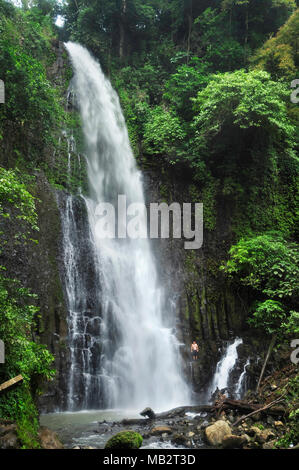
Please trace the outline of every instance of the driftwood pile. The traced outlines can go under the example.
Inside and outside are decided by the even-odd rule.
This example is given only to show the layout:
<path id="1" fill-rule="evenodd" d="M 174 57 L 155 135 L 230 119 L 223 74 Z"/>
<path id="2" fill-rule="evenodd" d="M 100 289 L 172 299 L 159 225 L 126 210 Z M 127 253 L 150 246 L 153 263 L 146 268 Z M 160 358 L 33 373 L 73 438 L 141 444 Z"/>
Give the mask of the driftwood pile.
<path id="1" fill-rule="evenodd" d="M 196 413 L 205 412 L 219 416 L 222 411 L 234 410 L 242 412 L 246 412 L 249 414 L 242 415 L 237 421 L 233 423 L 233 427 L 237 425 L 248 418 L 258 413 L 263 413 L 275 416 L 282 416 L 285 412 L 285 408 L 277 405 L 285 398 L 282 396 L 267 404 L 250 403 L 243 400 L 236 400 L 228 398 L 224 394 L 219 393 L 213 405 L 205 405 L 183 406 L 161 413 L 155 413 L 151 408 L 147 408 L 140 413 L 143 416 L 147 417 L 149 419 L 124 419 L 121 424 L 128 425 L 134 425 L 145 424 L 151 421 L 169 419 L 171 419 L 184 416 L 186 412 L 192 412 Z"/>

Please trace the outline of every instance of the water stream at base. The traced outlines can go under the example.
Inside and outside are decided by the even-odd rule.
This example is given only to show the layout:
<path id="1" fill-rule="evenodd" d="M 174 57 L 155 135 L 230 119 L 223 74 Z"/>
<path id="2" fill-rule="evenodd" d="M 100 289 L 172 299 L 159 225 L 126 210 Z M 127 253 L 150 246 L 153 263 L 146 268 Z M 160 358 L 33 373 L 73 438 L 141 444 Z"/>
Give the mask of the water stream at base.
<path id="1" fill-rule="evenodd" d="M 130 146 L 127 130 L 117 95 L 104 75 L 100 66 L 83 46 L 69 42 L 65 45 L 74 68 L 73 91 L 80 111 L 88 164 L 89 195 L 84 198 L 89 221 L 88 242 L 92 247 L 95 268 L 99 281 L 99 307 L 95 301 L 93 308 L 87 307 L 88 285 L 85 280 L 78 252 L 83 243 L 78 238 L 78 223 L 74 209 L 74 196 L 68 196 L 61 213 L 64 243 L 65 282 L 69 309 L 69 343 L 71 354 L 71 365 L 69 373 L 68 410 L 96 408 L 123 408 L 140 410 L 147 405 L 158 411 L 189 403 L 189 388 L 183 379 L 178 343 L 173 331 L 175 320 L 172 310 L 167 303 L 167 297 L 160 285 L 149 241 L 145 239 L 115 238 L 100 238 L 97 229 L 96 207 L 99 203 L 108 202 L 116 206 L 118 195 L 126 195 L 127 204 L 136 203 L 144 204 L 142 177 L 136 166 Z M 123 230 L 123 221 L 118 219 L 118 229 Z M 139 223 L 147 224 L 144 217 Z"/>

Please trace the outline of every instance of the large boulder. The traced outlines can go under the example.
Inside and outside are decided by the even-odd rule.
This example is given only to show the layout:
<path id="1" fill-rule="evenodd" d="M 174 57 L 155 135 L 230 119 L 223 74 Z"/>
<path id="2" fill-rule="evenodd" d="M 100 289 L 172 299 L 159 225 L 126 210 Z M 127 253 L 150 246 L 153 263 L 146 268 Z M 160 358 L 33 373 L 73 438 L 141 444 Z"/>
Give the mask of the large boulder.
<path id="1" fill-rule="evenodd" d="M 146 408 L 141 412 L 140 413 L 141 416 L 148 417 L 150 419 L 155 419 L 156 417 L 156 415 L 154 411 L 149 407 Z"/>
<path id="2" fill-rule="evenodd" d="M 11 431 L 7 433 L 0 438 L 0 449 L 16 449 L 20 448 L 20 442 L 16 433 Z"/>
<path id="3" fill-rule="evenodd" d="M 218 420 L 213 424 L 205 428 L 205 435 L 208 443 L 213 446 L 218 446 L 222 444 L 224 437 L 231 435 L 231 429 L 229 425 L 226 421 L 222 420 Z"/>
<path id="4" fill-rule="evenodd" d="M 41 426 L 39 430 L 39 438 L 40 444 L 42 449 L 63 449 L 63 446 L 58 437 L 56 433 L 45 427 Z"/>
<path id="5" fill-rule="evenodd" d="M 247 440 L 246 436 L 242 435 L 240 436 L 231 434 L 224 437 L 222 441 L 222 447 L 226 449 L 241 448 L 246 442 L 247 444 Z"/>
<path id="6" fill-rule="evenodd" d="M 263 444 L 268 441 L 274 438 L 276 436 L 275 435 L 271 430 L 267 429 L 262 430 L 260 429 L 256 426 L 250 426 L 252 427 L 248 430 L 248 434 L 254 438 L 258 443 Z"/>
<path id="7" fill-rule="evenodd" d="M 142 436 L 138 433 L 134 431 L 128 430 L 126 431 L 122 431 L 118 433 L 113 436 L 106 442 L 105 449 L 137 449 L 141 447 L 143 440 Z"/>
<path id="8" fill-rule="evenodd" d="M 262 431 L 258 438 L 258 441 L 262 444 L 263 444 L 268 441 L 273 439 L 274 437 L 275 439 L 275 434 L 270 430 L 268 429 L 266 429 Z"/>
<path id="9" fill-rule="evenodd" d="M 20 448 L 20 443 L 17 432 L 17 428 L 16 424 L 9 420 L 0 420 L 0 449 L 13 449 Z"/>

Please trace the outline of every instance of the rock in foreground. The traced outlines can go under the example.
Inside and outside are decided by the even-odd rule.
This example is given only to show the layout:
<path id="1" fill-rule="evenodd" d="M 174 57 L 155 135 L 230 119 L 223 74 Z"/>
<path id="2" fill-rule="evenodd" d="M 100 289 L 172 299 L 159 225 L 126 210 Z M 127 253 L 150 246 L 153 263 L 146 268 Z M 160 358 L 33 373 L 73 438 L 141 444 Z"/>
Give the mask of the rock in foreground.
<path id="1" fill-rule="evenodd" d="M 106 442 L 105 449 L 137 449 L 141 447 L 143 440 L 142 436 L 138 433 L 137 432 L 128 430 L 129 431 L 122 431 L 118 433 L 113 436 Z"/>
<path id="2" fill-rule="evenodd" d="M 239 436 L 231 434 L 224 437 L 222 441 L 222 447 L 226 449 L 242 448 L 245 443 L 247 443 L 247 441 L 246 436 L 242 435 L 243 436 Z"/>
<path id="3" fill-rule="evenodd" d="M 225 437 L 231 435 L 231 429 L 227 422 L 226 422 L 222 420 L 218 420 L 213 424 L 205 429 L 205 435 L 207 440 L 210 445 L 217 446 L 222 444 Z"/>
<path id="4" fill-rule="evenodd" d="M 63 449 L 63 446 L 58 437 L 56 433 L 47 428 L 42 426 L 39 430 L 39 438 L 42 450 L 43 449 Z"/>

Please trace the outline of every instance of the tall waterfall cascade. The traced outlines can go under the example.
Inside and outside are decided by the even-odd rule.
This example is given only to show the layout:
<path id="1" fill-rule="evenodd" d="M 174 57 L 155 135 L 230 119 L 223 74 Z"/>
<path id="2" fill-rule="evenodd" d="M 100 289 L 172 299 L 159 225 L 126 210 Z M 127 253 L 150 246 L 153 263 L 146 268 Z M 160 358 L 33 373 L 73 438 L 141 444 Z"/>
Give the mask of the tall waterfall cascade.
<path id="1" fill-rule="evenodd" d="M 103 73 L 99 64 L 84 47 L 69 41 L 66 46 L 73 66 L 74 74 L 72 85 L 76 103 L 80 111 L 87 163 L 89 188 L 89 195 L 82 198 L 88 217 L 88 229 L 84 231 L 86 240 L 78 240 L 78 224 L 74 210 L 74 197 L 68 196 L 62 211 L 66 293 L 68 298 L 70 360 L 68 409 L 113 408 L 141 409 L 148 405 L 156 411 L 190 403 L 189 388 L 183 378 L 178 342 L 175 335 L 175 315 L 167 294 L 159 284 L 155 263 L 149 239 L 115 238 L 102 238 L 98 237 L 96 210 L 99 203 L 106 202 L 116 207 L 119 195 L 125 195 L 128 205 L 132 203 L 144 203 L 142 176 L 136 166 L 130 145 L 126 126 L 117 94 Z M 93 298 L 87 303 L 88 285 L 79 252 L 85 242 L 90 245 L 98 288 Z"/>

